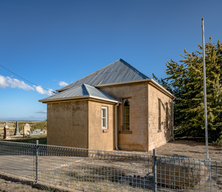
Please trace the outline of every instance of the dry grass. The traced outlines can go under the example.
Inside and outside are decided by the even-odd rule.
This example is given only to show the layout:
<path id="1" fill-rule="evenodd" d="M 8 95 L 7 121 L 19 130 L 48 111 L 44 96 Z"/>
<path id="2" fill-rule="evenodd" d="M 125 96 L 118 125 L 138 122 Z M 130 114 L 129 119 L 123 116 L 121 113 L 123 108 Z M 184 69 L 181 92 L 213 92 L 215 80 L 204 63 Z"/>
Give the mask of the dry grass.
<path id="1" fill-rule="evenodd" d="M 87 157 L 67 157 L 39 156 L 39 165 L 45 167 L 40 167 L 39 180 L 60 186 L 67 187 L 71 189 L 76 189 L 82 191 L 147 191 L 152 191 L 151 188 L 152 181 L 148 179 L 152 179 L 152 164 L 147 160 L 142 159 L 138 160 L 136 156 L 133 156 L 131 161 L 130 159 L 124 161 L 124 158 L 118 156 L 117 159 L 111 155 L 110 157 L 106 159 L 101 156 L 91 158 Z M 205 144 L 200 142 L 184 140 L 179 140 L 167 143 L 166 145 L 157 148 L 157 154 L 160 155 L 175 155 L 173 154 L 181 155 L 196 159 L 205 159 Z M 211 159 L 219 161 L 222 155 L 222 147 L 218 146 L 209 146 L 209 150 Z M 214 175 L 216 172 L 220 178 L 218 180 L 222 191 L 222 164 L 218 164 L 217 167 L 213 164 Z M 62 158 L 59 160 L 55 158 Z M 151 173 L 150 176 L 146 174 Z M 102 158 L 98 159 L 98 157 Z"/>
<path id="2" fill-rule="evenodd" d="M 65 166 L 54 169 L 42 171 L 39 174 L 39 179 L 42 181 L 46 180 L 55 184 L 72 189 L 83 191 L 99 191 L 103 192 L 108 191 L 136 191 L 140 192 L 144 191 L 152 191 L 152 177 L 148 178 L 148 173 L 152 171 L 148 166 L 148 163 L 125 162 L 106 160 L 97 160 L 85 158 L 76 158 L 76 161 Z"/>
<path id="3" fill-rule="evenodd" d="M 176 140 L 174 141 L 168 142 L 168 143 L 160 147 L 156 148 L 156 151 L 157 155 L 161 155 L 165 156 L 172 155 L 179 155 L 186 156 L 190 158 L 196 159 L 200 159 L 202 160 L 206 159 L 206 146 L 204 142 L 199 142 L 192 140 Z M 208 147 L 209 153 L 209 157 L 214 161 L 222 161 L 222 146 L 210 145 Z M 152 154 L 152 151 L 149 151 L 149 154 Z"/>
<path id="4" fill-rule="evenodd" d="M 9 128 L 10 132 L 10 134 L 13 134 L 15 129 L 15 127 L 13 127 L 14 123 L 13 121 L 7 121 L 7 124 Z M 0 121 L 0 135 L 3 135 L 4 133 L 4 131 L 5 121 Z"/>
<path id="5" fill-rule="evenodd" d="M 33 131 L 35 129 L 41 129 L 39 130 L 47 129 L 47 122 L 45 121 L 33 121 L 25 122 L 25 121 L 23 122 L 19 121 L 18 124 L 19 130 L 20 132 L 23 128 L 23 124 L 24 126 L 27 122 L 31 127 L 31 129 L 29 130 Z M 7 121 L 7 124 L 9 128 L 10 134 L 10 136 L 13 136 L 15 131 L 15 125 L 16 121 Z M 0 121 L 0 136 L 3 136 L 4 132 L 5 121 Z M 46 144 L 45 142 L 44 144 Z"/>

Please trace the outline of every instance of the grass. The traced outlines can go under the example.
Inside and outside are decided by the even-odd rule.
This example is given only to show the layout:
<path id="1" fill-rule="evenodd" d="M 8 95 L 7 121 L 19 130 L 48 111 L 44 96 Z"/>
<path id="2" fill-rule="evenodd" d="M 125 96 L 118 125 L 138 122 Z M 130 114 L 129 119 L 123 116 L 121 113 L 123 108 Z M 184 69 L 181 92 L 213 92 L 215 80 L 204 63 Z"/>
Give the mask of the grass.
<path id="1" fill-rule="evenodd" d="M 39 177 L 44 180 L 46 179 L 58 185 L 79 190 L 88 191 L 111 191 L 114 189 L 124 189 L 124 191 L 144 191 L 144 187 L 148 190 L 151 181 L 144 177 L 146 175 L 152 170 L 146 167 L 147 166 L 145 162 L 137 163 L 127 162 L 125 163 L 117 161 L 109 162 L 102 160 L 87 160 L 87 158 L 77 158 L 75 163 L 71 163 L 70 165 L 50 170 L 42 171 L 41 172 Z"/>
<path id="2" fill-rule="evenodd" d="M 36 135 L 34 136 L 30 137 L 32 138 L 23 138 L 14 140 L 12 139 L 13 140 L 9 140 L 7 141 L 13 142 L 17 142 L 32 143 L 36 143 L 36 140 L 39 140 L 39 144 L 47 144 L 47 135 Z"/>
<path id="3" fill-rule="evenodd" d="M 22 131 L 23 129 L 23 127 L 26 123 L 30 125 L 30 130 L 32 131 L 36 129 L 40 129 L 42 131 L 43 129 L 47 130 L 47 121 L 32 121 L 28 122 L 24 121 L 19 121 L 18 123 L 19 131 Z M 8 124 L 9 129 L 14 131 L 16 126 L 16 121 L 7 121 L 7 126 Z M 5 124 L 5 122 L 4 121 L 0 121 L 0 130 L 4 128 Z"/>
<path id="4" fill-rule="evenodd" d="M 65 175 L 66 175 L 69 177 L 74 181 L 78 181 L 79 179 L 88 182 L 97 182 L 102 179 L 105 175 L 106 177 L 105 181 L 106 180 L 110 180 L 108 181 L 114 182 L 120 179 L 121 177 L 126 175 L 126 173 L 130 173 L 130 171 L 128 170 L 122 170 L 114 167 L 102 166 L 88 167 L 80 166 L 77 168 L 76 166 L 75 169 L 78 169 L 79 172 L 73 171 L 65 171 Z"/>

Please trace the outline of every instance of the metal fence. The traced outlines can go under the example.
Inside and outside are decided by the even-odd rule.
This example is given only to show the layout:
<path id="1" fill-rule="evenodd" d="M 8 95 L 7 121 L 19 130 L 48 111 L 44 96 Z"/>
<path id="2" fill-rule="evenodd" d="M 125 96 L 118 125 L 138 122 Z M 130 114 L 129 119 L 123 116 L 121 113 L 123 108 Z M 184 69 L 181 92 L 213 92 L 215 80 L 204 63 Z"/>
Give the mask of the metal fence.
<path id="1" fill-rule="evenodd" d="M 15 176 L 25 178 L 36 182 L 49 184 L 66 189 L 70 191 L 159 191 L 222 191 L 222 162 L 198 160 L 179 156 L 158 156 L 154 150 L 152 155 L 144 153 L 136 153 L 112 151 L 104 151 L 66 147 L 45 145 L 21 143 L 17 143 L 5 141 L 0 141 L 0 174 L 11 174 Z"/>

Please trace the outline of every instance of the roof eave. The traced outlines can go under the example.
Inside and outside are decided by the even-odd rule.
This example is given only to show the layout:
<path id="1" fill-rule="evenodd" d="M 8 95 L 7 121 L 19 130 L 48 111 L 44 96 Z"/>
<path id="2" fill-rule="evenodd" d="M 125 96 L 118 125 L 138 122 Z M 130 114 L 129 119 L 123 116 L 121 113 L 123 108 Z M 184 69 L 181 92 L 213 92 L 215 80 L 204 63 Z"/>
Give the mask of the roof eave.
<path id="1" fill-rule="evenodd" d="M 87 98 L 90 96 L 88 95 L 84 96 L 74 97 L 66 97 L 60 98 L 46 99 L 39 100 L 39 102 L 45 103 L 53 101 L 69 100 L 76 99 Z"/>
<path id="2" fill-rule="evenodd" d="M 46 103 L 50 102 L 63 101 L 71 100 L 84 99 L 91 99 L 89 98 L 100 100 L 109 102 L 114 103 L 121 103 L 120 101 L 116 100 L 107 99 L 94 96 L 88 95 L 84 96 L 78 97 L 69 97 L 61 98 L 49 99 L 45 99 L 39 100 L 39 102 Z"/>
<path id="3" fill-rule="evenodd" d="M 153 80 L 154 79 L 148 78 L 150 79 L 145 79 L 132 81 L 122 82 L 107 84 L 95 85 L 94 87 L 98 88 L 113 86 L 117 86 L 131 84 L 141 83 L 145 82 L 149 83 L 155 87 L 160 90 L 174 100 L 175 98 L 176 100 L 176 97 L 162 86 L 160 84 Z M 62 91 L 68 90 L 66 89 Z"/>
<path id="4" fill-rule="evenodd" d="M 90 96 L 90 98 L 97 99 L 110 102 L 117 103 L 121 103 L 121 102 L 117 100 L 107 99 L 94 96 Z"/>
<path id="5" fill-rule="evenodd" d="M 122 85 L 133 84 L 142 82 L 146 82 L 150 79 L 144 79 L 140 80 L 130 81 L 122 82 L 107 84 L 95 85 L 94 87 L 98 88 L 101 87 L 115 86 Z"/>
<path id="6" fill-rule="evenodd" d="M 98 88 L 102 87 L 117 86 L 131 84 L 141 83 L 146 82 L 154 86 L 163 92 L 167 95 L 174 100 L 175 98 L 176 100 L 176 97 L 162 86 L 158 83 L 152 79 L 150 77 L 149 79 L 145 79 L 132 81 L 124 82 L 117 83 L 107 84 L 97 85 L 94 87 Z"/>
<path id="7" fill-rule="evenodd" d="M 158 89 L 159 89 L 167 95 L 172 99 L 174 99 L 172 100 L 176 99 L 176 97 L 166 89 L 154 80 L 153 79 L 149 79 L 149 84 L 150 84 L 157 88 Z"/>

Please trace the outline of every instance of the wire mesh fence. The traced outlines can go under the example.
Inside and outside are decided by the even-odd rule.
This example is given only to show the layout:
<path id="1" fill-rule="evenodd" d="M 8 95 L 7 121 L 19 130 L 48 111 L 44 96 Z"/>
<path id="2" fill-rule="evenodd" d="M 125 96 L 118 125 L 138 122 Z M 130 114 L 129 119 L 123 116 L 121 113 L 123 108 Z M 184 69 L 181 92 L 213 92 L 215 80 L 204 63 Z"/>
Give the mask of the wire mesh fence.
<path id="1" fill-rule="evenodd" d="M 36 155 L 35 150 L 36 152 L 36 145 L 34 144 L 20 143 L 19 144 L 12 142 L 8 142 L 0 141 L 0 172 L 3 173 L 7 173 L 12 174 L 16 176 L 20 176 L 31 179 L 35 178 L 35 167 Z"/>
<path id="2" fill-rule="evenodd" d="M 0 173 L 7 173 L 34 180 L 38 182 L 64 187 L 70 191 L 159 191 L 222 191 L 222 162 L 198 160 L 180 156 L 159 156 L 154 153 L 151 155 L 144 153 L 136 153 L 112 151 L 104 151 L 66 147 L 45 145 L 17 143 L 0 141 Z"/>

